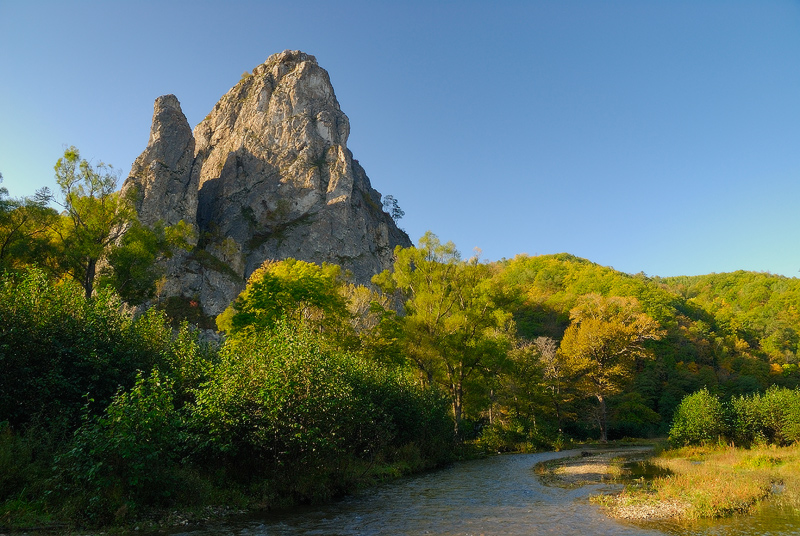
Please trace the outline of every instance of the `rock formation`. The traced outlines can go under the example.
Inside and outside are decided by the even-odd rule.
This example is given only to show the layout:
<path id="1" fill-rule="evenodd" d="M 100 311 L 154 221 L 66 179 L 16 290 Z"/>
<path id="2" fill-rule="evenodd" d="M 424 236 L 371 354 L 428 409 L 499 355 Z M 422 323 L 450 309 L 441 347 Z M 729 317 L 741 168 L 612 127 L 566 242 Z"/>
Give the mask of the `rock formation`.
<path id="1" fill-rule="evenodd" d="M 179 297 L 199 304 L 205 315 L 216 316 L 240 293 L 249 274 L 268 259 L 296 258 L 307 261 L 336 263 L 352 273 L 354 282 L 368 283 L 372 275 L 390 266 L 395 245 L 411 246 L 409 238 L 382 209 L 380 193 L 373 189 L 367 176 L 346 146 L 350 122 L 339 106 L 326 71 L 317 65 L 315 57 L 296 51 L 275 54 L 244 77 L 217 103 L 209 115 L 191 131 L 175 95 L 157 98 L 148 146 L 135 162 L 122 190 L 136 189 L 136 209 L 145 225 L 161 220 L 169 226 L 182 220 L 195 226 L 199 241 L 191 252 L 180 253 L 168 261 L 166 281 L 160 291 L 160 297 Z"/>

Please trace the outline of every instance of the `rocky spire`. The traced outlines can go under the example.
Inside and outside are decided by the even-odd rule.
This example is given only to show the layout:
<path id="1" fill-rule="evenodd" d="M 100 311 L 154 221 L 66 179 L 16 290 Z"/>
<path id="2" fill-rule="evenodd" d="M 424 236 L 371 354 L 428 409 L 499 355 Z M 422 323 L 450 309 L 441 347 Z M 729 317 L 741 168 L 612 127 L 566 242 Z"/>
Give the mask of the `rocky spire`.
<path id="1" fill-rule="evenodd" d="M 193 182 L 191 170 L 194 159 L 195 141 L 189 124 L 181 109 L 178 99 L 173 95 L 165 95 L 155 100 L 153 120 L 148 145 L 144 152 L 134 162 L 129 176 L 122 188 L 123 194 L 133 189 L 136 191 L 136 207 L 142 222 L 150 226 L 159 220 L 170 226 L 181 220 L 194 225 L 196 221 L 197 203 L 197 183 Z"/>
<path id="2" fill-rule="evenodd" d="M 173 224 L 182 219 L 196 226 L 200 239 L 194 251 L 169 263 L 167 281 L 162 291 L 165 296 L 180 296 L 200 303 L 206 315 L 218 315 L 241 291 L 248 276 L 266 260 L 292 257 L 306 261 L 335 263 L 352 273 L 355 282 L 368 283 L 372 275 L 390 266 L 395 245 L 410 246 L 411 242 L 382 208 L 381 197 L 347 147 L 350 126 L 347 116 L 341 111 L 327 72 L 318 65 L 315 57 L 295 50 L 276 54 L 247 74 L 219 100 L 207 117 L 191 133 L 175 96 L 157 98 L 149 144 L 135 163 L 123 189 L 137 187 L 139 194 L 137 209 L 143 221 Z"/>

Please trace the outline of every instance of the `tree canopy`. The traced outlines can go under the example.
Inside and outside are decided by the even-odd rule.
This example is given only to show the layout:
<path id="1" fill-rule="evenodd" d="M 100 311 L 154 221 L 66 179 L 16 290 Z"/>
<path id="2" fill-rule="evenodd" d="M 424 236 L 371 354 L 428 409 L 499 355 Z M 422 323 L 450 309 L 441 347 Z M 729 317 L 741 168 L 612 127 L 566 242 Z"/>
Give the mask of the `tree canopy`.
<path id="1" fill-rule="evenodd" d="M 64 209 L 63 217 L 54 230 L 60 239 L 57 263 L 60 269 L 78 282 L 83 288 L 87 298 L 91 297 L 98 271 L 98 263 L 108 254 L 108 249 L 122 237 L 129 223 L 136 218 L 131 199 L 123 198 L 116 190 L 118 178 L 112 167 L 101 162 L 95 166 L 81 157 L 78 149 L 73 146 L 66 150 L 55 166 L 56 181 L 61 191 L 61 198 L 58 202 Z"/>
<path id="2" fill-rule="evenodd" d="M 57 213 L 47 205 L 53 197 L 47 188 L 39 189 L 33 197 L 15 198 L 10 197 L 7 188 L 0 187 L 0 269 L 18 269 L 25 265 L 35 263 L 49 256 L 48 251 L 50 243 L 50 229 L 57 220 Z"/>
<path id="3" fill-rule="evenodd" d="M 343 283 L 339 278 L 341 269 L 336 265 L 326 264 L 321 265 L 289 258 L 281 261 L 268 261 L 252 273 L 245 289 L 236 299 L 218 318 L 217 323 L 220 330 L 235 334 L 243 330 L 263 330 L 274 326 L 278 320 L 285 317 L 288 321 L 312 325 L 324 329 L 336 329 L 349 314 L 340 289 Z"/>
<path id="4" fill-rule="evenodd" d="M 634 298 L 613 297 L 605 298 L 597 294 L 587 294 L 570 312 L 571 324 L 567 329 L 561 342 L 560 349 L 578 382 L 579 389 L 598 400 L 600 406 L 598 419 L 603 442 L 607 439 L 607 401 L 609 396 L 620 393 L 632 379 L 638 360 L 653 358 L 653 354 L 645 345 L 646 341 L 659 339 L 665 334 L 653 319 L 641 311 L 638 301 Z"/>
<path id="5" fill-rule="evenodd" d="M 417 248 L 396 248 L 393 272 L 385 271 L 373 279 L 386 292 L 396 292 L 402 301 L 404 312 L 403 323 L 406 340 L 405 353 L 416 364 L 428 384 L 439 383 L 449 392 L 457 433 L 463 416 L 465 395 L 470 380 L 479 375 L 490 375 L 500 367 L 511 344 L 513 333 L 513 322 L 510 314 L 497 303 L 492 282 L 492 269 L 474 259 L 464 262 L 452 242 L 442 244 L 433 233 L 428 232 L 420 240 Z"/>

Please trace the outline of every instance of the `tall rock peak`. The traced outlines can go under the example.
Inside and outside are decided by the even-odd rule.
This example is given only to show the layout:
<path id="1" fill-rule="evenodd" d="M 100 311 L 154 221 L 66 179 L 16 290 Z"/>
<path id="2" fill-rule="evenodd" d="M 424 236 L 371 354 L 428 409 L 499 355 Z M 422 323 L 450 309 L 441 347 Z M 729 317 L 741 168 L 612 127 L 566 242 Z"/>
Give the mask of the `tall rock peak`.
<path id="1" fill-rule="evenodd" d="M 129 176 L 123 186 L 123 193 L 134 188 L 136 192 L 136 207 L 142 222 L 150 226 L 160 220 L 169 225 L 173 225 L 181 220 L 192 224 L 196 222 L 197 199 L 196 184 L 192 183 L 191 169 L 194 161 L 195 142 L 191 129 L 178 100 L 174 95 L 165 95 L 155 100 L 153 119 L 147 148 L 134 162 Z"/>
<path id="2" fill-rule="evenodd" d="M 161 292 L 166 296 L 179 296 L 200 302 L 206 315 L 218 315 L 243 288 L 248 275 L 266 260 L 290 257 L 313 262 L 333 262 L 352 272 L 355 282 L 368 283 L 372 275 L 390 266 L 395 245 L 411 246 L 409 238 L 381 208 L 381 197 L 347 147 L 350 125 L 347 117 L 341 110 L 327 73 L 310 54 L 289 50 L 273 55 L 243 78 L 219 100 L 207 117 L 191 131 L 176 96 L 169 95 L 157 98 L 148 146 L 135 163 L 122 189 L 137 187 L 139 215 L 149 225 L 159 220 L 172 225 L 181 219 L 196 226 L 200 239 L 194 251 L 175 257 L 169 262 L 167 280 Z"/>

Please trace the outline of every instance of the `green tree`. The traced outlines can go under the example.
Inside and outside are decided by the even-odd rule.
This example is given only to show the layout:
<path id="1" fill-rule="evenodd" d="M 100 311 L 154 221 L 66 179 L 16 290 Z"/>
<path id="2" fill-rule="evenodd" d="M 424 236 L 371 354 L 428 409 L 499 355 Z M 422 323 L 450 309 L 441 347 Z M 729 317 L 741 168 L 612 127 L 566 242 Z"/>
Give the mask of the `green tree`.
<path id="1" fill-rule="evenodd" d="M 130 199 L 123 198 L 116 192 L 117 176 L 112 167 L 101 162 L 95 167 L 80 157 L 79 151 L 73 146 L 66 150 L 55 166 L 56 180 L 61 190 L 61 199 L 59 203 L 64 209 L 61 220 L 55 229 L 60 239 L 60 250 L 57 261 L 61 271 L 76 280 L 83 288 L 87 298 L 91 298 L 99 265 L 108 252 L 108 248 L 115 244 L 122 237 L 129 223 L 137 219 Z"/>
<path id="2" fill-rule="evenodd" d="M 417 248 L 396 248 L 394 270 L 380 273 L 372 280 L 387 293 L 399 293 L 405 314 L 403 321 L 406 354 L 417 366 L 429 384 L 440 383 L 450 395 L 456 434 L 459 430 L 464 413 L 465 390 L 473 377 L 496 370 L 504 359 L 511 345 L 513 329 L 511 317 L 495 300 L 491 268 L 472 259 L 465 263 L 451 241 L 443 245 L 433 233 L 428 232 L 420 240 Z"/>
<path id="3" fill-rule="evenodd" d="M 46 251 L 49 244 L 49 230 L 57 218 L 57 213 L 47 206 L 52 197 L 48 189 L 44 188 L 37 191 L 33 197 L 15 198 L 10 197 L 7 189 L 3 187 L 0 191 L 0 268 L 17 268 L 34 262 L 46 256 Z M 3 177 L 0 173 L 0 183 Z"/>
<path id="4" fill-rule="evenodd" d="M 354 342 L 350 346 L 364 356 L 373 360 L 392 367 L 402 366 L 406 364 L 402 343 L 403 335 L 401 319 L 394 309 L 391 298 L 376 290 L 364 286 L 347 283 L 341 287 L 350 317 L 350 324 L 353 329 Z"/>
<path id="5" fill-rule="evenodd" d="M 680 446 L 692 444 L 697 444 L 717 440 L 725 434 L 725 414 L 723 405 L 717 396 L 710 393 L 704 388 L 683 398 L 675 413 L 673 423 L 669 433 L 670 442 L 674 445 Z"/>
<path id="6" fill-rule="evenodd" d="M 61 205 L 64 209 L 60 219 L 52 228 L 58 237 L 56 252 L 52 263 L 57 273 L 69 275 L 82 286 L 88 299 L 97 283 L 110 284 L 128 303 L 139 304 L 154 295 L 156 282 L 164 272 L 158 261 L 170 257 L 177 248 L 188 249 L 193 239 L 194 229 L 182 221 L 173 226 L 165 226 L 159 222 L 150 228 L 140 223 L 133 205 L 135 190 L 123 197 L 120 192 L 116 192 L 117 176 L 112 167 L 101 162 L 95 167 L 82 158 L 75 147 L 70 147 L 58 161 L 55 167 L 57 182 L 61 190 Z"/>
<path id="7" fill-rule="evenodd" d="M 301 323 L 334 334 L 343 329 L 349 316 L 345 301 L 340 290 L 342 283 L 339 278 L 340 270 L 338 266 L 325 263 L 321 265 L 289 258 L 281 261 L 267 261 L 251 275 L 246 288 L 226 310 L 216 319 L 219 329 L 233 335 L 245 330 L 262 330 L 272 328 L 282 317 L 293 323 Z"/>
<path id="8" fill-rule="evenodd" d="M 156 283 L 164 274 L 163 264 L 159 262 L 172 256 L 176 249 L 188 250 L 193 239 L 194 229 L 182 220 L 173 226 L 165 226 L 159 221 L 152 227 L 144 226 L 134 218 L 119 241 L 108 248 L 106 256 L 106 262 L 100 270 L 98 276 L 98 282 L 112 286 L 127 303 L 137 305 L 155 296 Z"/>
<path id="9" fill-rule="evenodd" d="M 664 334 L 656 321 L 642 311 L 636 298 L 613 297 L 605 298 L 598 294 L 587 294 L 570 312 L 571 323 L 565 333 L 559 347 L 578 381 L 577 386 L 585 395 L 595 397 L 599 404 L 598 420 L 600 427 L 602 441 L 607 441 L 607 404 L 609 396 L 622 392 L 633 377 L 638 360 L 653 358 L 645 344 L 647 340 L 659 340 Z"/>
<path id="10" fill-rule="evenodd" d="M 383 206 L 384 210 L 389 214 L 396 224 L 405 214 L 405 213 L 399 206 L 397 199 L 393 195 L 388 195 L 384 197 L 383 202 Z"/>
<path id="11" fill-rule="evenodd" d="M 496 393 L 496 399 L 498 408 L 490 420 L 502 425 L 509 423 L 523 423 L 530 428 L 538 428 L 545 413 L 543 410 L 548 402 L 543 383 L 542 368 L 538 361 L 537 351 L 534 345 L 528 341 L 518 341 L 516 345 L 508 354 L 510 367 L 497 376 L 498 385 Z"/>

